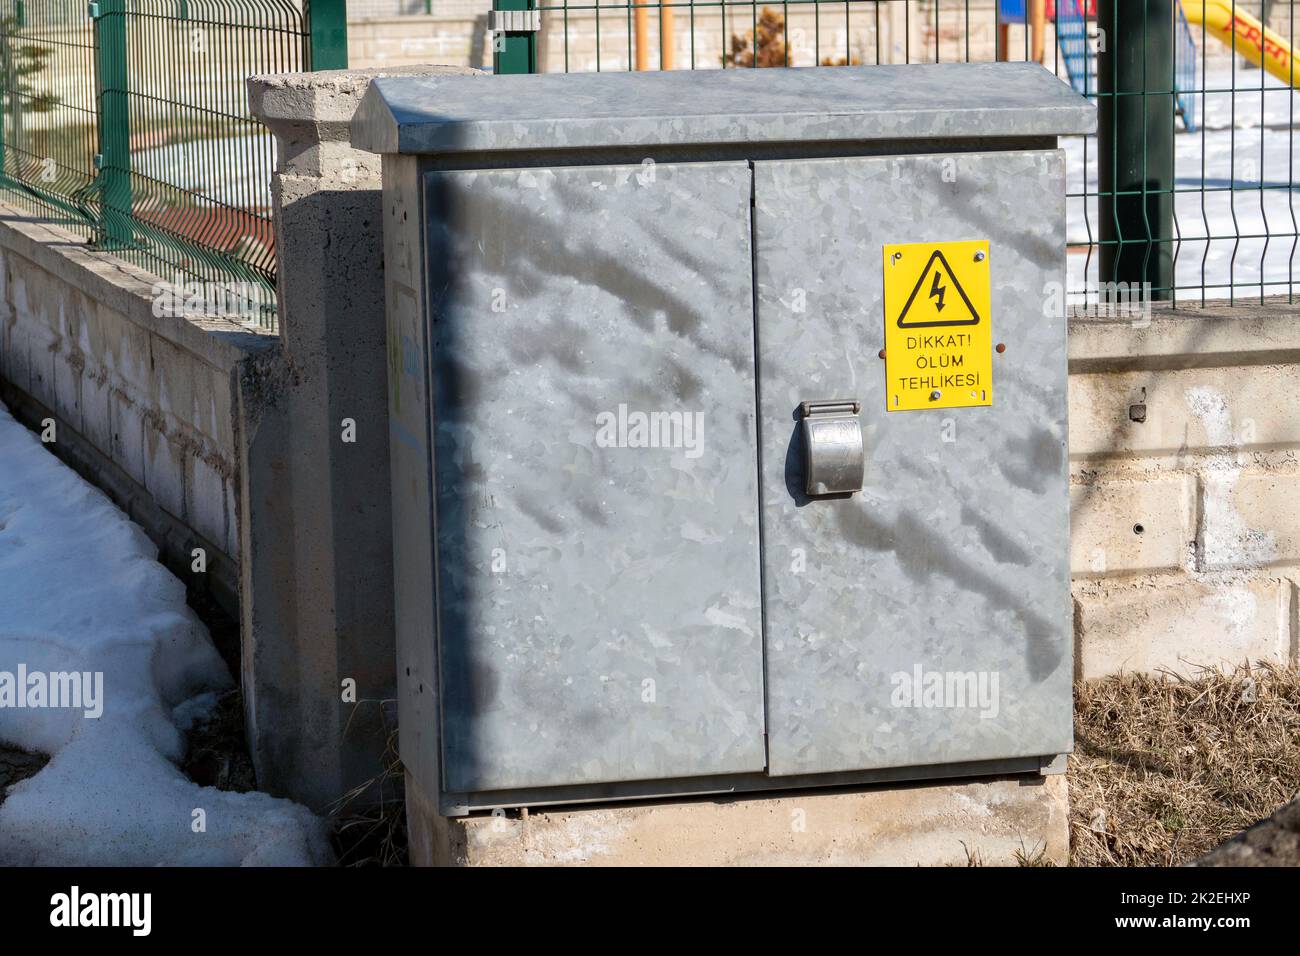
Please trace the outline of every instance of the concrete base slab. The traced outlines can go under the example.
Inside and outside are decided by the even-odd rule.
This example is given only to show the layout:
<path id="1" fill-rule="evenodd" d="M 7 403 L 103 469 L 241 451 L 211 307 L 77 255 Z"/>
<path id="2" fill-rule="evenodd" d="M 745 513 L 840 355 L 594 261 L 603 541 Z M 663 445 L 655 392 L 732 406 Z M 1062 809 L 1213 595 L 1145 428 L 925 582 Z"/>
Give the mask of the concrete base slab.
<path id="1" fill-rule="evenodd" d="M 831 791 L 804 791 L 732 798 L 580 807 L 457 818 L 443 818 L 407 774 L 407 809 L 411 864 L 429 866 L 533 866 L 564 865 L 643 866 L 965 865 L 975 860 L 984 865 L 1015 865 L 1018 853 L 1062 866 L 1068 861 L 1068 800 L 1065 775 L 1005 777 L 955 783 L 933 783 Z"/>

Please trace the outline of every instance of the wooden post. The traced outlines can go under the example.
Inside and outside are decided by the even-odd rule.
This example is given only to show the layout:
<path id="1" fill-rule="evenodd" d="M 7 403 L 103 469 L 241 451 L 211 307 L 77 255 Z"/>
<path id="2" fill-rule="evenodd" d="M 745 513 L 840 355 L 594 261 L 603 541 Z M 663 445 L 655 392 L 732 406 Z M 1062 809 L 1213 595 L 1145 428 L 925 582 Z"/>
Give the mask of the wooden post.
<path id="1" fill-rule="evenodd" d="M 1029 7 L 1029 16 L 1032 33 L 1031 47 L 1033 61 L 1040 63 L 1044 63 L 1045 50 L 1046 0 L 1027 0 Z"/>
<path id="2" fill-rule="evenodd" d="M 672 70 L 674 66 L 674 37 L 673 8 L 668 4 L 670 0 L 660 0 L 660 70 Z"/>
<path id="3" fill-rule="evenodd" d="M 635 70 L 644 71 L 649 69 L 648 42 L 648 18 L 646 6 L 647 0 L 635 0 L 634 26 L 635 38 Z"/>

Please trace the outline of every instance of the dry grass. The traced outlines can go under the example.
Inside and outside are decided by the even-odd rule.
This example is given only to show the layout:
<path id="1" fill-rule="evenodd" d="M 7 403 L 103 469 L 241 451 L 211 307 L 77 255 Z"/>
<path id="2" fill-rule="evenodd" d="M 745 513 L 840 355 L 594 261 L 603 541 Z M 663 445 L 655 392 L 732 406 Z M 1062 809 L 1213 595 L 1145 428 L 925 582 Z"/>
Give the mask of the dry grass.
<path id="1" fill-rule="evenodd" d="M 1046 845 L 1039 843 L 1027 847 L 1022 840 L 1021 846 L 1013 852 L 1013 862 L 1018 867 L 1039 867 L 1050 868 L 1056 865 L 1046 857 Z M 963 841 L 961 842 L 965 857 L 964 866 L 970 868 L 984 867 L 985 865 L 977 849 L 973 850 Z"/>
<path id="2" fill-rule="evenodd" d="M 404 772 L 398 751 L 398 732 L 396 726 L 389 726 L 386 737 L 386 747 L 379 773 L 340 798 L 329 809 L 333 843 L 340 866 L 357 867 L 380 866 L 402 866 L 407 864 L 407 848 L 404 791 Z"/>
<path id="3" fill-rule="evenodd" d="M 1075 718 L 1076 752 L 1070 759 L 1071 863 L 1078 866 L 1167 866 L 1188 862 L 1275 811 L 1300 791 L 1300 670 L 1261 664 L 1226 674 L 1208 670 L 1192 680 L 1173 676 L 1127 675 L 1076 685 Z"/>
<path id="4" fill-rule="evenodd" d="M 211 714 L 198 721 L 187 734 L 187 752 L 181 767 L 191 780 L 202 786 L 237 792 L 249 792 L 257 789 L 254 768 L 247 750 L 241 694 L 239 690 L 231 690 L 221 695 Z"/>

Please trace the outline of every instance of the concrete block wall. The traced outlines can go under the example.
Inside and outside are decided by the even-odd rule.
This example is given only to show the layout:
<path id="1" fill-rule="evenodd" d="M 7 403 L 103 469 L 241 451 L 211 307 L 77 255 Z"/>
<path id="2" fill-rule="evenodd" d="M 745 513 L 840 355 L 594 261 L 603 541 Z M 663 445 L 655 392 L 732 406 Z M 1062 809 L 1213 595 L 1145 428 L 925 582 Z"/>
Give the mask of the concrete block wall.
<path id="1" fill-rule="evenodd" d="M 56 420 L 56 452 L 112 497 L 159 545 L 161 559 L 184 581 L 208 586 L 240 626 L 239 661 L 249 745 L 261 788 L 327 812 L 350 793 L 362 804 L 380 792 L 371 784 L 383 777 L 395 686 L 379 158 L 350 149 L 348 123 L 370 77 L 351 73 L 316 73 L 254 88 L 260 112 L 281 139 L 274 189 L 281 282 L 281 334 L 273 335 L 217 317 L 154 315 L 155 284 L 163 281 L 108 255 L 87 250 L 84 239 L 18 210 L 0 208 L 0 398 L 29 426 Z M 204 547 L 209 567 L 200 580 L 190 570 L 192 548 Z"/>
<path id="2" fill-rule="evenodd" d="M 348 20 L 349 62 L 354 69 L 389 68 L 434 62 L 480 68 L 492 65 L 492 53 L 487 31 L 488 2 L 480 10 L 463 12 L 442 9 L 435 15 L 406 15 L 372 16 Z"/>
<path id="3" fill-rule="evenodd" d="M 161 558 L 182 581 L 209 590 L 240 625 L 239 661 L 249 744 L 261 788 L 327 812 L 341 797 L 383 774 L 387 734 L 382 703 L 395 695 L 386 417 L 367 413 L 385 407 L 381 247 L 368 248 L 365 222 L 379 223 L 377 192 L 350 188 L 371 182 L 364 164 L 344 178 L 340 203 L 318 202 L 315 190 L 300 190 L 288 221 L 292 234 L 281 243 L 283 308 L 281 336 L 218 317 L 154 315 L 155 284 L 162 281 L 113 257 L 87 250 L 82 237 L 0 205 L 0 398 L 30 427 L 52 418 L 57 431 L 51 450 L 108 493 L 158 544 Z M 322 231 L 357 237 L 354 247 L 337 240 L 331 246 L 349 269 L 321 257 Z M 357 420 L 357 443 L 342 443 L 340 424 L 346 416 Z M 208 570 L 197 576 L 190 567 L 195 546 L 205 550 Z M 362 306 L 374 301 L 381 318 L 369 326 Z"/>
<path id="4" fill-rule="evenodd" d="M 1085 679 L 1123 671 L 1169 670 L 1190 674 L 1200 665 L 1227 666 L 1252 660 L 1297 661 L 1297 589 L 1300 579 L 1300 331 L 1292 306 L 1279 302 L 1157 311 L 1149 322 L 1076 320 L 1071 324 L 1070 371 L 1072 543 L 1077 673 Z"/>
<path id="5" fill-rule="evenodd" d="M 327 812 L 341 797 L 383 773 L 386 738 L 381 701 L 393 697 L 394 663 L 386 421 L 365 414 L 367 399 L 385 408 L 383 323 L 367 326 L 354 301 L 322 285 L 321 230 L 313 228 L 308 200 L 282 246 L 282 292 L 295 307 L 283 309 L 281 336 L 218 317 L 154 315 L 156 278 L 109 255 L 87 251 L 84 239 L 16 210 L 0 209 L 0 398 L 31 427 L 53 418 L 57 427 L 52 450 L 111 496 L 159 545 L 161 559 L 185 582 L 209 589 L 240 626 L 239 661 L 249 743 L 261 788 Z M 361 249 L 339 281 L 382 304 L 382 272 L 378 248 L 366 249 L 364 228 L 339 220 L 340 235 L 358 235 Z M 359 421 L 356 446 L 341 447 L 339 421 L 352 414 Z M 380 221 L 362 191 L 348 191 L 352 213 Z M 206 551 L 207 571 L 197 576 L 190 567 L 195 546 Z M 338 307 L 327 311 L 303 289 L 324 291 Z M 349 701 L 341 684 L 356 681 Z M 322 213 L 342 216 L 343 203 Z M 351 185 L 368 181 L 362 167 Z M 358 274 L 380 284 L 369 290 Z M 333 248 L 346 259 L 345 242 Z"/>
<path id="6" fill-rule="evenodd" d="M 11 208 L 0 208 L 0 396 L 16 416 L 32 425 L 53 418 L 56 440 L 50 448 L 105 490 L 160 545 L 160 558 L 185 580 L 210 590 L 232 615 L 238 613 L 239 380 L 245 366 L 276 347 L 277 338 L 221 318 L 190 319 L 153 313 L 155 277 L 111 257 L 86 251 L 84 239 Z M 193 574 L 191 551 L 198 546 L 205 550 L 207 570 L 201 577 Z"/>

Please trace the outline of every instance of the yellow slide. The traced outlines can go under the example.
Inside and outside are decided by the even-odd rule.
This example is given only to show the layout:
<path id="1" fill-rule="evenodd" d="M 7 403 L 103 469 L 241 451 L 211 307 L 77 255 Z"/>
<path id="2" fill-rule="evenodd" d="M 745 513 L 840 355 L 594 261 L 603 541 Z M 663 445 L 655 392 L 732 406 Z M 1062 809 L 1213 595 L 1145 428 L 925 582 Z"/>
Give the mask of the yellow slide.
<path id="1" fill-rule="evenodd" d="M 1205 27 L 1205 34 L 1223 42 L 1258 66 L 1263 66 L 1271 75 L 1292 86 L 1300 86 L 1300 67 L 1294 67 L 1291 46 L 1281 37 L 1244 11 L 1238 2 L 1235 10 L 1231 0 L 1181 0 L 1182 8 L 1190 24 Z"/>

